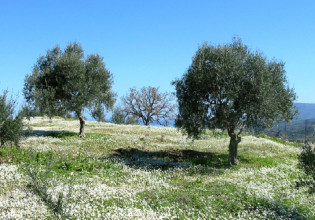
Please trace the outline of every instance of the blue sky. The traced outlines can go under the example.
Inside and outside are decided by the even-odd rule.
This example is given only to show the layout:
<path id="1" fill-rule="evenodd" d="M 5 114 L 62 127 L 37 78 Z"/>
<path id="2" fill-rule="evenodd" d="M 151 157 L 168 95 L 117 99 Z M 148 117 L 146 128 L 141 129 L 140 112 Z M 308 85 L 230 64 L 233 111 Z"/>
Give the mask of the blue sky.
<path id="1" fill-rule="evenodd" d="M 253 50 L 259 49 L 270 59 L 275 58 L 286 63 L 287 78 L 290 86 L 295 88 L 298 98 L 297 102 L 315 103 L 315 1 L 310 0 L 288 1 L 266 0 L 262 1 L 246 0 L 220 0 L 215 1 L 207 0 L 178 1 L 174 0 L 144 1 L 133 0 L 128 1 L 118 0 L 108 1 L 66 0 L 34 1 L 0 0 L 0 90 L 8 89 L 14 96 L 19 95 L 18 99 L 19 103 L 23 102 L 23 87 L 25 75 L 30 73 L 38 57 L 57 44 L 64 48 L 68 42 L 76 41 L 82 44 L 85 54 L 97 53 L 103 56 L 107 67 L 114 74 L 114 82 L 113 89 L 120 97 L 126 94 L 130 87 L 159 86 L 161 91 L 174 92 L 171 81 L 182 76 L 192 61 L 192 57 L 200 45 L 206 41 L 211 44 L 219 44 L 230 43 L 235 35 L 239 37 Z"/>

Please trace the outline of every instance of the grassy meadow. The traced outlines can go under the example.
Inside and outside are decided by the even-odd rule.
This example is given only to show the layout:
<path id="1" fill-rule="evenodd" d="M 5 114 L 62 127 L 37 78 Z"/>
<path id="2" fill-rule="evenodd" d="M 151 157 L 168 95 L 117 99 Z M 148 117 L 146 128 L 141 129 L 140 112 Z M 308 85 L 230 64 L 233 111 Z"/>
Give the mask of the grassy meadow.
<path id="1" fill-rule="evenodd" d="M 78 138 L 79 120 L 56 118 L 51 119 L 36 117 L 27 122 L 31 128 L 22 140 L 19 147 L 0 147 L 0 219 L 204 219 L 315 219 L 315 195 L 308 194 L 307 189 L 302 187 L 297 188 L 296 183 L 303 174 L 297 167 L 297 157 L 301 148 L 296 144 L 283 142 L 262 137 L 244 136 L 239 146 L 239 166 L 231 167 L 227 165 L 229 136 L 225 133 L 218 131 L 209 131 L 199 140 L 192 141 L 184 136 L 175 128 L 161 127 L 149 127 L 130 125 L 117 125 L 109 123 L 86 122 L 86 139 Z"/>

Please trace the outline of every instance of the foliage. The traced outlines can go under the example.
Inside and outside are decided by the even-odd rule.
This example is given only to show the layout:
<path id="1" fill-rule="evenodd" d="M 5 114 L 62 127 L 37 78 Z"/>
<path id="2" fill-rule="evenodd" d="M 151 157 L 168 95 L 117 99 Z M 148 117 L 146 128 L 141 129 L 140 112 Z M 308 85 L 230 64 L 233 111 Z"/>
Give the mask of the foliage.
<path id="1" fill-rule="evenodd" d="M 0 96 L 0 146 L 2 146 L 9 143 L 16 145 L 18 145 L 21 138 L 23 134 L 23 123 L 21 114 L 18 115 L 14 117 L 14 115 L 13 117 L 15 105 L 15 101 L 11 100 L 7 100 L 7 91 L 6 91 L 1 95 Z"/>
<path id="2" fill-rule="evenodd" d="M 123 105 L 123 110 L 126 115 L 141 119 L 144 125 L 148 126 L 149 124 L 154 122 L 165 125 L 169 125 L 168 124 L 170 120 L 174 119 L 175 104 L 172 103 L 173 99 L 171 95 L 167 93 L 163 93 L 159 92 L 159 88 L 151 87 L 144 87 L 139 91 L 134 88 L 131 88 L 129 94 L 125 95 L 122 99 Z"/>
<path id="3" fill-rule="evenodd" d="M 125 120 L 125 116 L 124 112 L 122 112 L 121 108 L 117 107 L 115 107 L 112 114 L 111 121 L 116 124 L 124 124 Z"/>
<path id="4" fill-rule="evenodd" d="M 206 128 L 215 128 L 226 129 L 230 137 L 230 143 L 229 148 L 231 164 L 237 164 L 237 146 L 241 139 L 241 134 L 245 128 L 260 128 L 269 127 L 273 125 L 275 121 L 287 120 L 288 121 L 292 119 L 294 115 L 292 109 L 295 98 L 295 94 L 293 90 L 288 87 L 285 75 L 284 63 L 274 60 L 268 61 L 262 53 L 249 50 L 247 46 L 242 43 L 240 39 L 234 39 L 231 44 L 213 46 L 206 43 L 200 47 L 193 58 L 192 64 L 182 78 L 173 82 L 176 89 L 176 94 L 179 105 L 179 113 L 175 122 L 176 126 L 184 130 L 189 136 L 198 137 Z"/>
<path id="5" fill-rule="evenodd" d="M 77 43 L 69 43 L 63 52 L 58 45 L 52 49 L 47 51 L 46 55 L 39 58 L 34 67 L 31 75 L 26 75 L 24 90 L 24 95 L 30 109 L 43 115 L 54 116 L 64 116 L 70 113 L 75 113 L 80 120 L 80 136 L 85 137 L 84 128 L 85 122 L 82 114 L 85 109 L 90 109 L 93 117 L 98 121 L 105 120 L 105 116 L 104 107 L 108 108 L 112 108 L 115 96 L 111 90 L 112 82 L 112 74 L 106 68 L 103 59 L 100 55 L 96 54 L 89 55 L 85 58 L 81 45 Z"/>
<path id="6" fill-rule="evenodd" d="M 306 144 L 303 148 L 303 149 L 300 155 L 299 156 L 299 167 L 304 170 L 305 174 L 310 178 L 306 179 L 301 179 L 299 183 L 300 185 L 304 185 L 309 186 L 309 190 L 311 193 L 315 193 L 315 149 L 314 145 Z"/>
<path id="7" fill-rule="evenodd" d="M 130 125 L 137 125 L 141 122 L 138 121 L 140 120 L 132 116 L 127 116 L 125 122 L 125 124 Z"/>

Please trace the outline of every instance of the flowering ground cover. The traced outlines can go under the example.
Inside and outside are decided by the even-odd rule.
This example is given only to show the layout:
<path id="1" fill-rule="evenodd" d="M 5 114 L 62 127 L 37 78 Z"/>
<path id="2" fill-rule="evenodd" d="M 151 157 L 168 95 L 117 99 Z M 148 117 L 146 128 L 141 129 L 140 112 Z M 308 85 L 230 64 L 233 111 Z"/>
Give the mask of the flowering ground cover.
<path id="1" fill-rule="evenodd" d="M 28 122 L 32 129 L 23 139 L 20 147 L 5 147 L 0 149 L 0 219 L 315 219 L 315 196 L 308 193 L 307 188 L 297 188 L 296 183 L 303 172 L 297 168 L 297 157 L 301 148 L 295 144 L 275 141 L 248 135 L 244 137 L 239 147 L 239 155 L 240 165 L 236 167 L 227 166 L 229 137 L 222 131 L 209 131 L 199 140 L 191 141 L 174 128 L 160 127 L 149 127 L 130 125 L 116 125 L 108 123 L 87 122 L 86 129 L 87 136 L 84 140 L 78 137 L 79 123 L 75 120 L 34 118 Z"/>

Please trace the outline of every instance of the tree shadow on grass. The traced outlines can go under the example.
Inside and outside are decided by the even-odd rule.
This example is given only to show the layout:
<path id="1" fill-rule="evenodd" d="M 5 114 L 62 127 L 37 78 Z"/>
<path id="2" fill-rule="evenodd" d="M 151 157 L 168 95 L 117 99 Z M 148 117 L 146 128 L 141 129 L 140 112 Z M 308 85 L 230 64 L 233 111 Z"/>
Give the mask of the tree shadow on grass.
<path id="1" fill-rule="evenodd" d="M 196 165 L 202 165 L 200 169 L 198 169 L 198 173 L 208 174 L 216 172 L 219 173 L 225 169 L 230 167 L 227 162 L 228 160 L 228 154 L 218 154 L 210 152 L 203 152 L 187 149 L 170 149 L 158 151 L 149 151 L 144 149 L 134 148 L 129 147 L 127 148 L 119 148 L 114 150 L 110 157 L 121 161 L 125 164 L 129 166 L 134 168 L 155 169 L 159 169 L 166 170 L 174 168 L 187 168 Z"/>
<path id="2" fill-rule="evenodd" d="M 79 135 L 78 133 L 62 130 L 63 131 L 57 130 L 52 130 L 48 131 L 40 130 L 33 130 L 31 131 L 27 131 L 25 132 L 25 136 L 37 136 L 52 137 L 59 138 L 74 137 L 78 137 Z"/>

